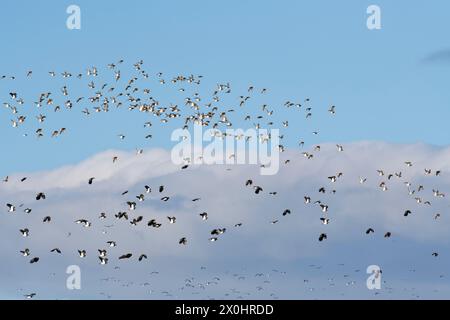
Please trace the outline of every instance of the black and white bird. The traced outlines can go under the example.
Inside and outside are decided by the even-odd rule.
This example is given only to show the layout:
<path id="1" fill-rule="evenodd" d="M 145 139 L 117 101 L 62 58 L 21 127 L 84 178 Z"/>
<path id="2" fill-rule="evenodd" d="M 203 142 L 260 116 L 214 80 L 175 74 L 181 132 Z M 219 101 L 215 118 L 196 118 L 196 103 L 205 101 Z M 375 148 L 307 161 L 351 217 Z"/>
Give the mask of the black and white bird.
<path id="1" fill-rule="evenodd" d="M 253 187 L 254 189 L 255 194 L 259 194 L 262 190 L 263 192 L 263 188 L 259 186 L 255 186 Z"/>
<path id="2" fill-rule="evenodd" d="M 214 229 L 211 231 L 211 235 L 220 235 L 226 232 L 226 228 L 216 228 L 218 229 Z"/>
<path id="3" fill-rule="evenodd" d="M 128 201 L 127 204 L 130 211 L 132 211 L 136 209 L 136 202 L 134 202 Z"/>
<path id="4" fill-rule="evenodd" d="M 43 200 L 47 199 L 46 198 L 46 195 L 45 194 L 41 192 L 42 193 L 38 193 L 36 196 L 36 200 L 38 201 L 42 199 Z"/>
<path id="5" fill-rule="evenodd" d="M 107 241 L 107 244 L 111 247 L 115 247 L 116 246 L 116 242 L 114 241 Z"/>
<path id="6" fill-rule="evenodd" d="M 320 234 L 319 239 L 320 242 L 327 239 L 327 235 L 325 233 L 321 233 L 323 234 Z"/>
<path id="7" fill-rule="evenodd" d="M 168 216 L 167 218 L 168 218 L 170 224 L 174 224 L 176 221 L 176 217 L 172 217 Z"/>
<path id="8" fill-rule="evenodd" d="M 445 197 L 445 194 L 440 192 L 441 191 L 437 190 L 433 189 L 432 191 L 434 196 L 437 197 L 441 197 L 441 198 Z"/>
<path id="9" fill-rule="evenodd" d="M 106 265 L 108 263 L 108 259 L 109 258 L 100 256 L 98 257 L 100 261 L 101 266 L 102 265 Z"/>
<path id="10" fill-rule="evenodd" d="M 28 237 L 29 235 L 29 229 L 27 228 L 22 229 L 18 230 L 20 231 L 23 237 Z"/>
<path id="11" fill-rule="evenodd" d="M 145 254 L 141 254 L 138 259 L 138 261 L 142 261 L 143 259 L 147 259 L 147 255 Z"/>
<path id="12" fill-rule="evenodd" d="M 91 224 L 88 220 L 84 219 L 78 219 L 80 220 L 76 220 L 75 223 L 80 224 L 81 224 L 85 227 L 90 227 L 91 225 Z"/>
<path id="13" fill-rule="evenodd" d="M 161 227 L 161 223 L 157 223 L 155 219 L 151 219 L 148 223 L 147 225 L 151 227 L 158 228 L 160 228 Z"/>
<path id="14" fill-rule="evenodd" d="M 83 258 L 86 257 L 86 250 L 78 250 L 79 257 Z"/>
<path id="15" fill-rule="evenodd" d="M 335 108 L 335 107 L 333 104 L 328 110 L 328 112 L 332 114 L 333 115 L 336 113 Z"/>
<path id="16" fill-rule="evenodd" d="M 132 253 L 126 253 L 128 254 L 124 254 L 120 256 L 119 255 L 119 260 L 128 259 L 132 257 Z"/>
<path id="17" fill-rule="evenodd" d="M 137 218 L 133 218 L 131 222 L 130 220 L 130 224 L 134 225 L 134 226 L 138 225 L 136 224 L 140 222 L 143 220 L 143 216 L 138 216 Z"/>
<path id="18" fill-rule="evenodd" d="M 106 257 L 107 255 L 107 251 L 104 249 L 98 249 L 99 255 L 99 257 Z"/>
<path id="19" fill-rule="evenodd" d="M 128 216 L 127 212 L 117 212 L 119 213 L 115 214 L 115 218 L 118 219 L 120 219 L 125 218 L 123 219 L 128 220 Z"/>
<path id="20" fill-rule="evenodd" d="M 34 257 L 28 262 L 31 264 L 37 263 L 39 261 L 39 257 Z"/>

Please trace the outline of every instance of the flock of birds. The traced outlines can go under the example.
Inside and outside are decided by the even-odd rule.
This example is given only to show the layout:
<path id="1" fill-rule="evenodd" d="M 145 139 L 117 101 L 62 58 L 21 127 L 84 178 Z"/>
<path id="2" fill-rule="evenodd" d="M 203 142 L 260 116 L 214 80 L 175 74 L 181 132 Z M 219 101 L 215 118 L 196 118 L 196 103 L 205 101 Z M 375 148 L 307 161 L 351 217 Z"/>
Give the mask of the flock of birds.
<path id="1" fill-rule="evenodd" d="M 56 113 L 71 112 L 84 117 L 90 117 L 97 113 L 113 112 L 117 109 L 124 109 L 142 114 L 143 121 L 142 126 L 148 130 L 144 137 L 147 141 L 155 135 L 150 129 L 170 123 L 188 130 L 195 124 L 214 129 L 214 137 L 223 139 L 227 135 L 225 129 L 234 127 L 232 121 L 242 121 L 255 129 L 275 127 L 289 127 L 289 120 L 275 121 L 276 110 L 262 103 L 256 111 L 249 106 L 256 96 L 264 97 L 268 89 L 249 86 L 244 94 L 239 94 L 235 100 L 236 108 L 226 108 L 220 106 L 222 100 L 233 95 L 233 91 L 230 83 L 218 84 L 207 97 L 195 91 L 202 84 L 203 76 L 183 75 L 167 78 L 160 72 L 151 75 L 145 68 L 142 60 L 133 64 L 133 70 L 130 76 L 124 79 L 123 59 L 107 65 L 106 76 L 110 76 L 110 82 L 102 82 L 99 68 L 91 67 L 83 73 L 49 71 L 47 76 L 69 82 L 78 79 L 79 85 L 88 90 L 89 94 L 82 96 L 72 96 L 70 85 L 64 85 L 57 90 L 40 92 L 33 101 L 27 100 L 24 94 L 18 90 L 8 92 L 3 106 L 11 115 L 10 124 L 13 129 L 22 128 L 24 137 L 34 135 L 39 139 L 62 137 L 70 128 L 62 127 L 46 128 L 46 122 Z M 150 228 L 160 228 L 167 224 L 177 224 L 177 216 L 167 216 L 166 220 L 147 219 L 142 215 L 134 215 L 138 206 L 151 196 L 163 202 L 171 201 L 171 197 L 165 194 L 165 185 L 154 186 L 144 185 L 140 193 L 131 196 L 128 189 L 121 194 L 124 198 L 123 207 L 112 215 L 102 212 L 95 216 L 82 217 L 72 222 L 88 229 L 99 221 L 106 220 L 127 221 L 131 227 L 143 224 Z M 420 205 L 432 206 L 431 196 L 437 199 L 444 198 L 445 194 L 436 187 L 429 187 L 422 185 L 415 185 L 403 178 L 405 170 L 414 165 L 411 161 L 405 160 L 403 169 L 393 172 L 387 172 L 380 168 L 376 173 L 379 177 L 378 187 L 382 192 L 389 191 L 391 180 L 398 179 L 404 183 L 406 192 Z M 317 242 L 327 241 L 328 235 L 325 226 L 333 222 L 329 215 L 330 207 L 320 196 L 327 194 L 334 195 L 337 191 L 336 186 L 345 173 L 339 172 L 326 177 L 329 182 L 310 194 L 303 195 L 305 205 L 316 207 L 321 216 L 317 218 L 324 227 L 324 231 L 317 235 Z M 175 85 L 179 92 L 188 95 L 181 104 L 164 105 L 152 94 L 154 90 L 149 85 L 150 80 L 159 86 Z M 118 242 L 112 238 L 94 252 L 88 252 L 84 247 L 68 254 L 75 254 L 82 259 L 92 255 L 97 257 L 99 265 L 108 265 L 111 261 L 111 252 Z M 27 204 L 8 202 L 4 204 L 6 212 L 15 214 L 21 211 L 28 215 L 34 213 L 32 201 L 46 201 L 53 196 L 44 190 L 36 190 L 34 199 Z M 302 102 L 285 101 L 280 108 L 295 109 L 306 119 L 313 118 L 313 110 L 310 99 L 306 98 Z M 255 195 L 259 196 L 265 193 L 276 195 L 277 191 L 267 192 L 265 186 L 256 183 L 257 178 L 249 177 L 241 182 L 244 188 L 250 188 Z M 304 139 L 298 139 L 299 155 L 312 162 L 321 149 L 321 145 L 312 145 L 311 150 L 304 150 L 306 146 Z M 148 257 L 146 252 L 122 252 L 113 254 L 113 259 L 145 261 Z M 34 255 L 32 248 L 27 247 L 16 250 L 32 265 L 41 262 L 41 257 Z M 210 230 L 208 241 L 215 242 L 230 228 L 224 226 Z M 25 238 L 36 236 L 31 225 L 16 231 Z M 291 215 L 293 208 L 286 208 L 277 218 L 267 223 L 276 224 L 285 216 Z M 441 170 L 433 168 L 424 168 L 424 176 L 441 176 Z M 189 237 L 181 235 L 175 240 L 181 246 L 189 246 Z M 51 254 L 65 254 L 64 247 L 48 248 Z M 257 138 L 263 143 L 270 143 L 272 136 L 260 134 Z M 336 106 L 332 105 L 326 109 L 330 117 L 334 117 L 337 112 Z M 95 184 L 97 176 L 85 177 L 87 187 Z M 186 158 L 180 170 L 187 170 L 194 159 Z M 377 232 L 371 225 L 361 232 L 368 236 Z M 284 137 L 281 133 L 279 140 L 278 150 L 283 153 L 286 147 L 282 144 Z M 208 220 L 208 212 L 202 212 L 198 214 L 199 222 Z M 2 75 L 1 81 L 15 81 L 17 76 Z M 404 208 L 404 218 L 414 214 L 414 208 Z M 48 224 L 52 223 L 52 216 L 47 215 L 42 218 L 42 223 Z M 386 239 L 395 235 L 394 231 L 386 229 L 383 234 Z M 127 140 L 127 134 L 118 131 L 116 139 Z M 336 144 L 336 153 L 346 152 L 344 145 Z M 120 157 L 116 154 L 110 159 L 113 164 L 120 162 Z M 356 181 L 360 184 L 367 184 L 367 177 L 362 176 Z M 30 70 L 22 77 L 31 79 L 36 75 Z M 243 139 L 250 140 L 252 136 L 236 135 L 235 140 Z M 27 126 L 31 122 L 38 127 L 30 132 Z M 26 183 L 31 177 L 21 177 L 19 183 Z M 12 178 L 6 176 L 3 180 L 3 184 L 8 184 Z M 185 286 L 192 286 L 193 279 L 187 279 Z M 36 115 L 30 116 L 30 109 L 33 104 Z M 233 227 L 238 228 L 242 226 L 242 222 L 236 221 Z M 144 148 L 138 148 L 136 152 L 138 156 L 144 152 Z M 24 295 L 28 298 L 34 298 L 35 292 Z M 201 202 L 201 194 L 191 201 Z M 283 164 L 288 165 L 293 159 L 285 159 Z M 437 212 L 433 219 L 439 219 L 441 215 Z M 440 254 L 432 251 L 432 256 L 436 257 Z M 207 282 L 210 284 L 219 281 L 214 279 Z M 318 135 L 319 131 L 313 131 L 312 135 Z M 155 120 L 149 121 L 151 115 Z"/>

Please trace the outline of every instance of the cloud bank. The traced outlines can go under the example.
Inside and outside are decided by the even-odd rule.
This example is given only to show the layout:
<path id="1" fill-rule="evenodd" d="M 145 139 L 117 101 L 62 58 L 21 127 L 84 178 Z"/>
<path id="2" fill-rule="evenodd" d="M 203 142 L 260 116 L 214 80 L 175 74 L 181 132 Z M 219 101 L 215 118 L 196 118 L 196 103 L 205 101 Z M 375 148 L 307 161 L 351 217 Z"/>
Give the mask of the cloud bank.
<path id="1" fill-rule="evenodd" d="M 184 170 L 170 162 L 170 152 L 162 149 L 145 150 L 142 155 L 114 150 L 103 152 L 80 163 L 43 172 L 11 174 L 7 183 L 0 184 L 0 205 L 4 210 L 0 227 L 1 248 L 0 253 L 5 258 L 1 266 L 1 298 L 21 298 L 25 293 L 38 292 L 37 298 L 60 299 L 84 298 L 101 299 L 106 297 L 143 299 L 162 298 L 281 298 L 290 299 L 309 298 L 413 298 L 418 297 L 449 298 L 450 288 L 442 281 L 450 264 L 448 254 L 450 226 L 447 197 L 434 195 L 433 189 L 445 194 L 450 182 L 450 147 L 437 147 L 421 144 L 401 145 L 378 142 L 360 142 L 344 145 L 344 152 L 338 152 L 335 144 L 322 144 L 320 150 L 286 150 L 281 156 L 280 172 L 273 176 L 262 176 L 257 165 L 193 165 Z M 376 292 L 366 289 L 366 267 L 372 264 L 379 265 L 383 271 L 383 287 Z M 66 267 L 77 264 L 82 269 L 82 290 L 66 289 Z M 99 265 L 97 249 L 108 249 L 109 264 Z M 210 242 L 211 231 L 218 228 L 227 228 L 216 242 Z M 244 184 L 249 179 L 264 190 L 256 195 L 253 188 Z M 88 219 L 93 226 L 86 228 L 74 222 L 79 219 Z M 146 226 L 151 218 L 162 224 L 158 229 Z M 119 211 L 128 212 L 129 220 L 114 218 Z M 118 260 L 119 255 L 133 252 L 133 257 L 127 261 Z M 26 247 L 31 250 L 31 257 L 24 257 L 18 252 Z M 35 201 L 37 192 L 45 192 L 47 200 Z M 136 211 L 129 211 L 126 201 L 136 201 Z M 23 238 L 18 230 L 27 227 L 31 236 Z M 76 254 L 79 249 L 87 250 L 87 257 L 82 259 Z M 134 226 L 129 221 L 143 215 L 143 221 Z M 329 207 L 326 216 L 322 211 L 317 200 Z M 14 213 L 7 212 L 7 202 L 17 207 Z M 38 264 L 28 264 L 29 258 L 40 256 Z M 117 242 L 117 247 L 109 248 L 106 243 L 109 239 Z M 302 151 L 307 151 L 315 155 L 311 160 L 303 156 Z M 143 252 L 149 259 L 138 263 L 137 258 Z M 187 246 L 178 244 L 180 237 L 187 237 Z M 167 216 L 176 216 L 176 224 L 169 224 Z M 320 217 L 329 217 L 329 225 L 322 225 Z M 146 200 L 140 203 L 135 197 L 145 193 Z M 208 220 L 204 221 L 198 215 L 203 212 L 208 212 Z M 55 247 L 61 248 L 62 254 L 49 253 Z M 327 178 L 342 173 L 335 183 Z M 327 239 L 319 243 L 318 236 L 327 233 Z M 41 222 L 45 216 L 53 217 L 50 223 Z M 146 195 L 144 185 L 151 186 L 152 192 Z M 108 217 L 102 220 L 97 217 L 104 211 Z M 311 197 L 311 203 L 304 203 L 304 196 Z M 87 185 L 90 177 L 95 177 L 94 184 Z M 387 186 L 386 192 L 379 186 L 383 181 Z M 163 196 L 171 197 L 168 202 L 160 201 Z M 372 228 L 375 232 L 367 236 L 367 228 Z M 158 193 L 159 185 L 164 185 L 164 192 Z M 33 210 L 28 214 L 22 212 L 26 207 Z M 390 239 L 383 236 L 388 232 L 392 233 Z M 287 208 L 292 214 L 282 215 Z M 405 210 L 413 212 L 405 218 Z M 425 174 L 425 169 L 431 169 L 431 174 Z M 376 170 L 384 170 L 381 177 Z M 318 192 L 323 186 L 325 193 Z"/>
<path id="2" fill-rule="evenodd" d="M 432 53 L 425 57 L 423 61 L 427 63 L 449 63 L 450 61 L 450 49 L 444 49 Z"/>

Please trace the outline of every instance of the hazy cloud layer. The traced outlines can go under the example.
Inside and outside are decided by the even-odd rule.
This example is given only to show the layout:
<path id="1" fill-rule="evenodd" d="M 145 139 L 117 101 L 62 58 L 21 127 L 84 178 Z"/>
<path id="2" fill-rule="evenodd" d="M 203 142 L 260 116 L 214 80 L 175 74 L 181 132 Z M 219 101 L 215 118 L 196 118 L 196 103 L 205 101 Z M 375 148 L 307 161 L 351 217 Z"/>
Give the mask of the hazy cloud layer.
<path id="1" fill-rule="evenodd" d="M 434 197 L 432 189 L 447 192 L 450 181 L 450 149 L 420 144 L 398 145 L 375 142 L 362 142 L 344 145 L 344 152 L 338 152 L 334 144 L 326 144 L 309 160 L 302 156 L 302 150 L 289 150 L 282 154 L 280 172 L 273 176 L 260 176 L 258 166 L 209 165 L 191 166 L 185 170 L 171 164 L 170 153 L 164 150 L 147 150 L 141 155 L 112 150 L 101 153 L 78 164 L 45 172 L 13 174 L 8 183 L 0 183 L 0 206 L 4 209 L 0 231 L 2 261 L 0 279 L 3 284 L 0 294 L 3 298 L 20 298 L 23 293 L 37 292 L 39 298 L 103 298 L 109 295 L 113 298 L 316 298 L 383 297 L 412 298 L 418 294 L 422 297 L 447 297 L 450 289 L 444 280 L 450 263 L 448 256 L 450 226 L 447 197 Z M 375 295 L 365 287 L 366 267 L 377 263 L 383 270 L 383 288 Z M 82 272 L 82 290 L 67 290 L 65 268 L 73 264 L 80 265 Z M 302 198 L 306 195 L 329 206 L 329 225 L 322 225 L 320 219 L 323 215 L 318 204 L 305 204 Z M 125 201 L 137 201 L 137 209 L 129 213 L 129 220 L 116 220 L 113 215 L 120 211 L 129 211 Z M 110 263 L 104 267 L 98 264 L 97 249 L 107 249 Z M 227 228 L 217 242 L 208 242 L 213 228 Z M 244 183 L 249 178 L 264 191 L 257 195 Z M 153 187 L 144 202 L 138 202 L 135 196 L 145 192 L 144 185 Z M 73 221 L 83 218 L 92 221 L 92 227 L 85 228 Z M 163 225 L 158 229 L 147 227 L 149 219 L 155 219 Z M 129 252 L 135 255 L 128 261 L 118 261 L 118 256 Z M 136 226 L 130 224 L 130 219 L 142 215 L 144 221 Z M 31 257 L 22 257 L 18 251 L 26 247 L 31 250 Z M 7 212 L 6 203 L 13 203 L 18 208 L 15 213 Z M 30 237 L 23 238 L 18 229 L 29 227 Z M 47 200 L 34 201 L 37 192 L 45 192 Z M 340 172 L 344 173 L 334 184 L 327 178 Z M 77 249 L 86 249 L 87 256 L 84 260 L 77 256 Z M 33 266 L 27 262 L 33 255 L 42 258 Z M 142 253 L 148 254 L 148 261 L 138 262 L 137 257 Z M 62 256 L 49 252 L 54 246 L 62 249 Z M 207 211 L 210 219 L 203 222 L 198 214 Z M 187 247 L 177 244 L 181 236 L 188 239 Z M 117 247 L 109 248 L 105 243 L 109 240 L 117 241 Z M 167 216 L 177 216 L 177 222 L 169 225 Z M 320 233 L 327 233 L 328 240 L 318 242 Z M 378 184 L 385 181 L 388 191 L 382 191 Z M 107 212 L 107 220 L 98 219 L 100 212 Z M 406 182 L 410 182 L 415 194 L 410 194 Z M 43 223 L 42 218 L 52 216 L 51 223 Z M 369 227 L 375 230 L 373 235 L 364 234 Z M 400 172 L 401 176 L 388 179 L 388 175 Z M 291 215 L 282 216 L 284 209 L 291 209 Z M 160 201 L 161 196 L 170 196 L 169 202 Z M 32 214 L 23 213 L 24 208 L 33 208 Z M 166 187 L 161 195 L 157 189 L 161 184 Z M 425 175 L 424 169 L 432 169 L 432 175 Z M 386 232 L 392 232 L 392 238 L 383 238 Z M 89 177 L 95 177 L 93 185 L 88 185 Z M 402 214 L 408 209 L 413 213 L 407 217 Z M 384 176 L 377 175 L 379 168 L 385 172 Z M 112 163 L 113 156 L 119 156 L 119 161 Z M 411 161 L 414 165 L 407 167 L 404 161 Z M 424 190 L 418 192 L 418 185 L 424 185 Z M 19 182 L 23 176 L 29 177 L 25 182 Z M 317 192 L 325 186 L 326 194 Z M 360 184 L 360 177 L 368 179 Z M 436 169 L 442 172 L 435 177 Z"/>
<path id="2" fill-rule="evenodd" d="M 444 49 L 432 53 L 425 57 L 423 60 L 425 63 L 450 63 L 450 49 Z"/>

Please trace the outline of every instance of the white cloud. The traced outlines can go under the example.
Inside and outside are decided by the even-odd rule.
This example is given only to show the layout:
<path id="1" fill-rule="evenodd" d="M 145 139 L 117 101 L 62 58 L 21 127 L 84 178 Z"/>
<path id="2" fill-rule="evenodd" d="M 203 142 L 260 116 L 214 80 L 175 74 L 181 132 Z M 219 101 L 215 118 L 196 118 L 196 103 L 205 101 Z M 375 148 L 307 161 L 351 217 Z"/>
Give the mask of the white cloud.
<path id="1" fill-rule="evenodd" d="M 448 246 L 449 221 L 447 197 L 439 198 L 433 196 L 432 189 L 448 190 L 450 180 L 449 171 L 450 147 L 440 148 L 421 144 L 397 145 L 378 142 L 361 142 L 344 145 L 344 152 L 338 152 L 334 144 L 324 144 L 311 161 L 304 158 L 299 150 L 289 150 L 282 155 L 281 160 L 290 159 L 290 164 L 282 164 L 279 173 L 273 176 L 260 176 L 258 166 L 190 166 L 186 171 L 170 163 L 170 152 L 163 150 L 147 150 L 141 155 L 119 151 L 106 151 L 80 163 L 44 172 L 11 175 L 9 182 L 0 185 L 1 205 L 5 210 L 0 230 L 1 241 L 11 244 L 0 249 L 3 256 L 12 257 L 3 268 L 2 277 L 13 291 L 20 282 L 18 273 L 27 270 L 27 278 L 37 290 L 41 288 L 50 297 L 63 293 L 35 277 L 55 269 L 61 278 L 64 264 L 80 264 L 93 280 L 112 273 L 116 265 L 128 271 L 124 278 L 145 279 L 150 272 L 133 258 L 132 262 L 116 261 L 119 255 L 127 252 L 148 254 L 151 267 L 158 266 L 168 271 L 171 263 L 180 263 L 178 272 L 188 274 L 203 264 L 239 269 L 246 264 L 252 269 L 262 268 L 268 272 L 278 264 L 291 270 L 287 277 L 297 278 L 308 273 L 290 266 L 316 260 L 327 265 L 336 265 L 336 256 L 365 270 L 365 260 L 383 260 L 392 255 L 410 257 L 416 253 L 405 249 L 413 244 L 424 249 L 425 256 L 417 259 L 431 260 L 432 251 Z M 137 226 L 114 218 L 114 213 L 127 210 L 126 201 L 136 201 L 135 196 L 144 192 L 144 185 L 151 185 L 152 192 L 129 217 L 144 216 L 144 221 Z M 321 211 L 317 204 L 304 204 L 303 199 L 305 195 L 329 205 L 330 224 L 325 226 L 320 223 Z M 37 265 L 31 265 L 17 253 L 26 246 L 42 259 Z M 106 267 L 98 265 L 96 249 L 107 249 L 112 263 Z M 208 241 L 211 229 L 228 228 L 215 244 Z M 249 178 L 265 190 L 259 196 L 243 184 Z M 286 297 L 297 297 L 293 285 L 285 283 L 286 288 L 277 292 Z M 426 189 L 409 196 L 405 181 L 411 182 L 413 190 L 422 184 Z M 6 212 L 6 202 L 24 206 L 14 214 Z M 89 219 L 94 226 L 87 229 L 73 222 L 80 218 Z M 160 229 L 149 228 L 146 224 L 153 217 L 163 224 Z M 442 171 L 440 176 L 425 176 L 424 168 Z M 76 254 L 76 249 L 88 250 L 88 256 L 83 262 Z M 83 295 L 99 297 L 97 287 L 90 287 Z M 22 238 L 18 230 L 24 227 L 30 228 L 30 238 Z M 326 178 L 342 171 L 343 176 L 333 184 Z M 36 192 L 46 192 L 47 200 L 34 201 Z M 60 247 L 63 252 L 62 258 L 48 252 L 54 247 Z M 416 196 L 431 201 L 432 206 L 415 203 Z M 117 248 L 106 248 L 106 240 L 118 241 Z M 178 245 L 178 239 L 184 236 L 189 239 L 186 247 Z M 328 239 L 320 244 L 317 239 L 321 232 L 327 233 Z M 387 178 L 387 174 L 402 171 L 402 178 Z M 209 219 L 203 222 L 198 215 L 205 210 L 209 213 Z M 166 216 L 177 216 L 177 224 L 169 225 Z M 383 192 L 378 186 L 381 181 L 386 181 L 388 191 Z M 42 223 L 43 216 L 53 216 L 50 224 Z M 107 220 L 98 220 L 99 212 L 107 212 Z M 26 206 L 34 210 L 29 216 L 22 212 Z M 369 236 L 364 232 L 370 226 L 376 233 Z M 158 185 L 165 185 L 165 191 L 160 195 L 157 190 Z M 392 232 L 392 239 L 382 238 L 386 231 Z M 383 169 L 386 175 L 382 177 L 377 175 L 376 169 Z M 172 197 L 168 202 L 161 201 L 162 194 Z M 359 176 L 368 178 L 365 184 L 359 184 Z M 86 183 L 90 177 L 96 177 L 93 186 Z M 283 217 L 282 212 L 289 207 L 291 215 Z M 402 216 L 407 208 L 413 212 L 411 216 Z M 173 281 L 166 279 L 167 287 L 174 287 Z M 412 161 L 413 167 L 406 167 L 404 161 Z M 30 177 L 24 183 L 18 180 L 23 176 Z M 434 220 L 435 213 L 441 213 L 441 219 Z M 112 157 L 118 155 L 119 161 L 113 164 Z M 327 194 L 317 192 L 323 185 Z M 130 190 L 126 196 L 120 196 L 124 190 Z M 224 288 L 215 290 L 216 295 L 223 292 Z M 365 282 L 363 273 L 359 286 Z M 242 227 L 233 227 L 237 223 L 243 223 Z M 270 224 L 275 219 L 280 221 L 276 224 Z M 401 268 L 397 263 L 392 269 Z M 192 202 L 198 196 L 202 200 Z M 137 297 L 131 291 L 128 296 Z M 275 190 L 277 195 L 268 195 Z"/>

